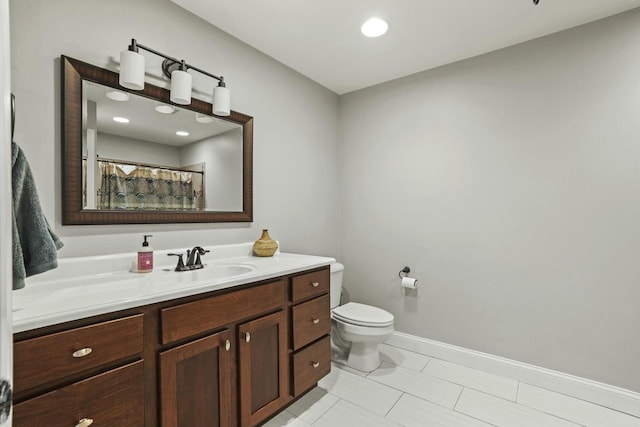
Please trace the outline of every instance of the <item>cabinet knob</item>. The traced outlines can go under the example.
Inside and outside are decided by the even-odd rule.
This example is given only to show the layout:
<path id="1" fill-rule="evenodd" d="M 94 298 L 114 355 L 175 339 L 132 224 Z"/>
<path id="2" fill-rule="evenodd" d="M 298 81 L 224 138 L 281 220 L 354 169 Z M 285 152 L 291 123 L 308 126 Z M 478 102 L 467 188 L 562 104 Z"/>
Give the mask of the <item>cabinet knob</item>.
<path id="1" fill-rule="evenodd" d="M 72 356 L 75 358 L 79 358 L 87 356 L 91 353 L 92 353 L 92 348 L 88 347 L 87 348 L 83 348 L 72 353 Z M 86 424 L 89 425 L 91 424 Z"/>
<path id="2" fill-rule="evenodd" d="M 225 341 L 225 350 L 228 351 L 230 350 L 231 346 L 230 340 L 228 339 L 226 340 Z"/>
<path id="3" fill-rule="evenodd" d="M 315 288 L 319 286 L 319 282 L 312 282 L 311 285 Z"/>
<path id="4" fill-rule="evenodd" d="M 318 368 L 320 364 L 319 362 L 313 362 L 311 363 L 313 367 L 314 368 Z"/>
<path id="5" fill-rule="evenodd" d="M 77 423 L 75 427 L 87 427 L 92 425 L 94 421 L 93 419 L 88 418 L 84 418 Z"/>
<path id="6" fill-rule="evenodd" d="M 318 318 L 312 318 L 311 320 L 314 325 L 318 324 L 320 321 L 320 319 Z"/>
<path id="7" fill-rule="evenodd" d="M 245 335 L 245 340 L 248 344 L 250 342 L 251 336 L 249 332 L 246 332 Z"/>

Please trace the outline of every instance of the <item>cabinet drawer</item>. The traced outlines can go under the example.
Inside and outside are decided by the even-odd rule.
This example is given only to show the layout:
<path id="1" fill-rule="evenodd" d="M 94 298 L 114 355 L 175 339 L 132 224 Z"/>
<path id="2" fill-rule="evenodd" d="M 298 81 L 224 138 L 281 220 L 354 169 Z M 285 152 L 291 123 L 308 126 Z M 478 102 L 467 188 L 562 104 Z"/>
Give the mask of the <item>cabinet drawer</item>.
<path id="1" fill-rule="evenodd" d="M 292 278 L 292 301 L 296 302 L 329 292 L 330 286 L 330 272 L 329 267 L 322 270 L 304 274 Z"/>
<path id="2" fill-rule="evenodd" d="M 293 383 L 294 389 L 294 396 L 297 396 L 311 387 L 319 380 L 330 372 L 331 366 L 331 356 L 330 337 L 327 336 L 321 340 L 293 355 L 293 365 L 294 379 Z"/>
<path id="3" fill-rule="evenodd" d="M 126 358 L 141 354 L 143 346 L 143 314 L 92 325 L 21 341 L 14 343 L 14 379 L 16 392 L 21 392 L 43 384 L 53 382 L 71 375 L 82 373 Z"/>
<path id="4" fill-rule="evenodd" d="M 171 342 L 209 331 L 239 320 L 282 307 L 286 301 L 286 281 L 282 279 L 279 281 L 251 288 L 235 291 L 201 300 L 172 307 L 161 310 L 162 334 L 162 344 L 167 344 Z"/>
<path id="5" fill-rule="evenodd" d="M 306 302 L 292 307 L 293 349 L 296 350 L 321 337 L 330 333 L 331 329 L 330 320 L 330 299 L 329 295 L 325 295 Z"/>
<path id="6" fill-rule="evenodd" d="M 144 426 L 144 385 L 143 362 L 139 361 L 90 378 L 15 405 L 13 422 L 15 427 L 32 426 L 64 427 L 77 426 L 82 419 L 92 419 L 94 426 Z"/>

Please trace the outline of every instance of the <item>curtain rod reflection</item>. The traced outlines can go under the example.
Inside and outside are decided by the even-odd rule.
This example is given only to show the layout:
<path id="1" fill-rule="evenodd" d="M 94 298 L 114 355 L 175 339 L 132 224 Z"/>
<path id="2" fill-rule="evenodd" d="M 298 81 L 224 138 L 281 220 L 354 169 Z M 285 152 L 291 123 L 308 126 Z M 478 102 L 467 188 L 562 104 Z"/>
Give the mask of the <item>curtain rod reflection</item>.
<path id="1" fill-rule="evenodd" d="M 189 172 L 193 173 L 204 174 L 205 165 L 201 164 L 202 170 L 194 170 L 179 168 L 147 163 L 135 162 L 123 160 L 114 159 L 99 157 L 95 157 L 98 162 L 114 163 L 126 165 L 146 167 L 161 169 L 180 172 Z"/>

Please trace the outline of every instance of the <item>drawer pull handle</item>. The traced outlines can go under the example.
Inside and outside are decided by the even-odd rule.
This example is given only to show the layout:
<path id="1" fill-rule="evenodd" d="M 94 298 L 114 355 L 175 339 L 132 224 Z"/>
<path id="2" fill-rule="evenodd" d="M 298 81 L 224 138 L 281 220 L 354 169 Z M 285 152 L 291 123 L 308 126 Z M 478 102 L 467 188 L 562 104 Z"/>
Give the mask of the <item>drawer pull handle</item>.
<path id="1" fill-rule="evenodd" d="M 93 419 L 88 418 L 84 418 L 77 423 L 75 427 L 87 427 L 92 425 L 94 421 Z"/>
<path id="2" fill-rule="evenodd" d="M 75 358 L 79 358 L 87 356 L 92 353 L 92 348 L 88 347 L 87 348 L 83 348 L 74 352 L 73 352 L 72 356 Z M 91 423 L 93 422 L 91 419 Z M 91 424 L 86 424 L 89 425 Z"/>
<path id="3" fill-rule="evenodd" d="M 230 340 L 227 339 L 225 342 L 225 350 L 228 351 L 230 350 L 231 346 Z"/>
<path id="4" fill-rule="evenodd" d="M 317 318 L 313 318 L 311 319 L 314 325 L 318 324 L 320 321 L 321 320 Z"/>
<path id="5" fill-rule="evenodd" d="M 318 368 L 320 364 L 319 362 L 313 362 L 311 363 L 313 367 L 314 368 Z"/>
<path id="6" fill-rule="evenodd" d="M 246 332 L 245 335 L 245 340 L 248 344 L 250 342 L 251 336 L 249 332 Z"/>
<path id="7" fill-rule="evenodd" d="M 319 286 L 319 282 L 312 282 L 311 285 L 315 288 Z"/>

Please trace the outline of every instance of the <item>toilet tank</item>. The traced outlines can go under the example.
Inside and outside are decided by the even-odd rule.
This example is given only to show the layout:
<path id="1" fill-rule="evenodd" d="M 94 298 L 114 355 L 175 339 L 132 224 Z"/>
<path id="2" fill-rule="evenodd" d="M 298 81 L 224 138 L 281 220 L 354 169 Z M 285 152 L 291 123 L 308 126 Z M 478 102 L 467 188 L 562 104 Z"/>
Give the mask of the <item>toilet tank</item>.
<path id="1" fill-rule="evenodd" d="M 340 301 L 342 288 L 344 265 L 336 262 L 330 265 L 330 300 L 332 309 L 340 305 Z"/>

